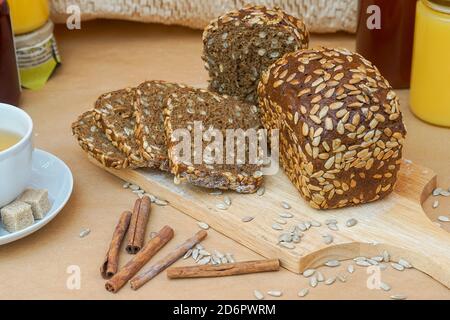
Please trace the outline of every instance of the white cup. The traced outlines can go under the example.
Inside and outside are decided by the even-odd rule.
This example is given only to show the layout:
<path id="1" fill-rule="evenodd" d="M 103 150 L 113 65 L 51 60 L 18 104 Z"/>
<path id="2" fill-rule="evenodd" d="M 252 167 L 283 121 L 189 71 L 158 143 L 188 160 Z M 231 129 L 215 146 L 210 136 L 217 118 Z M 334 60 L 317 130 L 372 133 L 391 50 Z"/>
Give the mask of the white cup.
<path id="1" fill-rule="evenodd" d="M 29 115 L 20 109 L 11 105 L 0 103 L 0 130 L 5 130 L 19 135 L 22 137 L 20 141 L 11 147 L 3 151 L 0 151 L 0 208 L 10 203 L 23 192 L 30 182 L 32 167 L 32 159 L 33 145 L 32 140 L 33 122 Z"/>

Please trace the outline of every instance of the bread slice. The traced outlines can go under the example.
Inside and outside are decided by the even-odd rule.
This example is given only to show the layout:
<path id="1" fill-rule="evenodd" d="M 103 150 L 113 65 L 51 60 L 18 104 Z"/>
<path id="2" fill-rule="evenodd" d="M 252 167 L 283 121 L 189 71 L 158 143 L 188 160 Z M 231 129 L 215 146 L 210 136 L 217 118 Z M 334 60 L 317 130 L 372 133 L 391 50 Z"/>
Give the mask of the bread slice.
<path id="1" fill-rule="evenodd" d="M 142 155 L 148 163 L 148 167 L 157 168 L 165 171 L 169 170 L 166 141 L 164 129 L 163 109 L 165 100 L 172 91 L 184 87 L 183 85 L 161 81 L 146 81 L 138 86 L 137 91 L 137 100 L 135 106 L 135 111 L 136 127 L 135 136 L 139 145 L 140 151 Z"/>
<path id="2" fill-rule="evenodd" d="M 141 154 L 138 142 L 135 137 L 135 130 L 136 124 L 134 112 L 137 96 L 135 88 L 128 88 L 119 90 L 101 95 L 97 100 L 95 104 L 95 119 L 98 127 L 103 129 L 108 139 L 121 151 L 126 154 L 129 160 L 130 164 L 136 167 L 147 167 L 148 163 Z"/>
<path id="3" fill-rule="evenodd" d="M 96 126 L 95 117 L 95 111 L 89 111 L 82 114 L 72 125 L 72 130 L 73 134 L 77 139 L 80 146 L 93 158 L 100 162 L 103 166 L 118 169 L 128 168 L 129 162 L 127 156 L 111 144 L 113 143 L 106 137 L 105 133 Z"/>
<path id="4" fill-rule="evenodd" d="M 190 88 L 180 88 L 171 93 L 166 101 L 166 107 L 164 111 L 165 119 L 164 123 L 168 146 L 168 155 L 170 160 L 171 172 L 175 175 L 174 182 L 186 181 L 194 185 L 209 188 L 228 189 L 243 193 L 251 193 L 257 190 L 262 182 L 261 161 L 246 161 L 239 163 L 226 161 L 226 156 L 228 157 L 231 151 L 236 157 L 237 142 L 232 148 L 223 149 L 223 155 L 211 151 L 211 142 L 216 141 L 216 137 L 207 142 L 201 135 L 194 135 L 197 131 L 204 133 L 214 129 L 221 133 L 224 141 L 227 134 L 227 129 L 253 129 L 258 130 L 261 126 L 256 106 L 252 106 L 227 96 L 220 96 L 207 90 Z M 181 150 L 182 143 L 179 142 L 188 138 L 190 150 Z M 187 133 L 187 138 L 178 139 L 178 135 L 182 132 Z M 249 148 L 245 146 L 246 160 Z M 199 138 L 201 142 L 197 143 L 193 140 Z M 190 151 L 189 157 L 187 151 Z"/>

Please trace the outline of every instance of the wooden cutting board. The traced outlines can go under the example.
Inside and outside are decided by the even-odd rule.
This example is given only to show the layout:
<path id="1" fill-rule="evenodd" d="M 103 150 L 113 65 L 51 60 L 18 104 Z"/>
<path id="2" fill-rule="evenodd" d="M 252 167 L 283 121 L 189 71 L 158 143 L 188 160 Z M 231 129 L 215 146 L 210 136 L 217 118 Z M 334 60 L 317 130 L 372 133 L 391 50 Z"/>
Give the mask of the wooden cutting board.
<path id="1" fill-rule="evenodd" d="M 206 222 L 213 228 L 267 258 L 280 258 L 283 267 L 297 273 L 321 265 L 329 259 L 345 260 L 360 256 L 370 256 L 380 255 L 385 249 L 389 252 L 392 260 L 406 259 L 417 269 L 422 271 L 450 288 L 450 234 L 440 228 L 429 220 L 422 209 L 422 203 L 436 186 L 436 175 L 432 170 L 410 163 L 404 163 L 399 174 L 399 179 L 394 192 L 384 200 L 351 208 L 323 211 L 313 209 L 307 205 L 281 170 L 277 175 L 265 177 L 265 194 L 259 197 L 257 194 L 245 195 L 227 192 L 220 196 L 208 194 L 212 191 L 184 184 L 175 186 L 172 177 L 168 174 L 152 170 L 122 170 L 106 169 L 123 180 L 139 185 L 146 191 L 169 201 L 171 206 L 200 221 Z M 287 249 L 277 244 L 279 235 L 297 223 L 314 220 L 322 223 L 322 227 L 313 227 L 306 231 L 300 243 L 295 244 L 295 249 Z M 283 225 L 284 231 L 273 230 L 272 225 L 280 212 L 291 212 L 295 217 L 287 219 L 287 224 Z M 225 194 L 231 198 L 233 204 L 226 210 L 216 209 L 216 204 L 223 201 Z M 327 219 L 337 219 L 340 231 L 332 231 L 323 223 Z M 334 242 L 328 245 L 324 243 L 322 235 L 329 233 L 334 237 Z M 358 224 L 350 228 L 345 224 L 350 217 L 358 220 Z M 244 223 L 240 220 L 246 216 L 255 216 L 251 222 Z M 285 201 L 293 207 L 287 211 L 281 205 L 281 201 Z"/>

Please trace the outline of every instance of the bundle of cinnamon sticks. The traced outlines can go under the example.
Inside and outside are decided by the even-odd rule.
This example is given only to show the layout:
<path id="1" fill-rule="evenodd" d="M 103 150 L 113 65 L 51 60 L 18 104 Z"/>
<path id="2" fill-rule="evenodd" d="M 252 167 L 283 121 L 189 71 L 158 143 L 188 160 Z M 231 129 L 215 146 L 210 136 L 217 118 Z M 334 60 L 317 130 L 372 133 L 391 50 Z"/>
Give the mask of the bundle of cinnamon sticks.
<path id="1" fill-rule="evenodd" d="M 122 213 L 114 231 L 110 245 L 100 271 L 103 278 L 108 279 L 104 286 L 108 291 L 116 293 L 129 281 L 132 289 L 137 290 L 160 273 L 178 260 L 208 236 L 205 230 L 199 231 L 177 247 L 173 251 L 141 273 L 136 275 L 143 266 L 166 244 L 174 237 L 174 231 L 170 226 L 165 226 L 152 238 L 144 246 L 146 229 L 151 209 L 151 199 L 145 196 L 135 202 L 133 212 L 127 211 Z M 173 268 L 168 270 L 167 275 L 170 279 L 226 276 L 259 272 L 276 271 L 280 269 L 279 260 L 263 260 L 261 261 L 253 261 L 232 263 L 216 266 L 197 266 Z M 119 258 L 121 246 L 126 237 L 126 252 L 135 256 L 119 269 Z"/>

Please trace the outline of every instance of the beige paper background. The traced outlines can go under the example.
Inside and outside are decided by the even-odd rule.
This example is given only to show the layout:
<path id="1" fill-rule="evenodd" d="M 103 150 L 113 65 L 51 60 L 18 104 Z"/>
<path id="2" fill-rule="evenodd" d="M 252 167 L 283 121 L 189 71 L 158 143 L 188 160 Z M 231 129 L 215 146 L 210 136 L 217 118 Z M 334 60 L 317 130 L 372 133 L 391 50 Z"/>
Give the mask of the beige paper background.
<path id="1" fill-rule="evenodd" d="M 136 196 L 129 191 L 122 189 L 122 182 L 91 164 L 71 136 L 70 124 L 81 113 L 91 107 L 97 96 L 107 91 L 137 84 L 147 79 L 159 79 L 182 82 L 192 85 L 205 85 L 207 78 L 201 59 L 201 32 L 182 28 L 125 22 L 97 21 L 82 24 L 82 30 L 70 31 L 57 25 L 56 36 L 64 63 L 42 91 L 24 91 L 22 106 L 35 119 L 36 147 L 50 151 L 65 161 L 71 168 L 75 177 L 74 193 L 66 208 L 46 227 L 26 238 L 0 247 L 0 299 L 253 299 L 253 290 L 282 290 L 285 298 L 295 299 L 299 290 L 307 286 L 307 280 L 284 269 L 278 273 L 250 275 L 215 279 L 169 280 L 161 274 L 135 293 L 127 286 L 115 295 L 107 293 L 98 271 L 119 215 L 123 210 L 131 208 Z M 450 299 L 450 291 L 426 275 L 416 270 L 400 272 L 389 269 L 383 273 L 383 280 L 393 286 L 390 293 L 366 288 L 366 270 L 358 267 L 347 283 L 337 283 L 330 287 L 321 284 L 310 292 L 307 299 L 388 299 L 391 294 L 405 294 L 411 299 Z M 413 117 L 408 108 L 407 91 L 399 91 L 408 132 L 405 157 L 435 170 L 439 175 L 439 184 L 450 187 L 450 130 L 431 126 Z M 175 238 L 154 259 L 164 256 L 172 248 L 199 229 L 193 219 L 170 207 L 154 207 L 147 231 L 155 231 L 167 224 L 175 229 Z M 211 229 L 208 237 L 203 243 L 206 249 L 234 253 L 236 260 L 260 259 L 260 256 Z M 339 34 L 324 36 L 312 35 L 312 45 L 343 46 L 354 49 L 354 36 Z M 81 290 L 66 289 L 67 269 L 71 264 L 81 267 Z M 450 198 L 442 199 L 439 209 L 431 209 L 431 198 L 425 204 L 425 210 L 434 220 L 438 214 L 450 214 Z M 345 269 L 320 268 L 326 276 L 335 275 Z M 82 240 L 77 236 L 82 228 L 91 228 L 91 234 Z M 129 257 L 124 253 L 121 258 L 122 265 Z M 192 262 L 179 261 L 176 266 Z"/>

